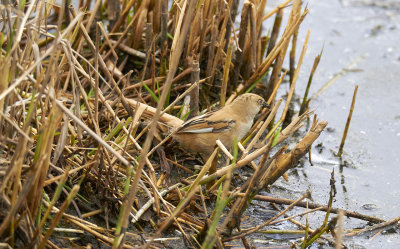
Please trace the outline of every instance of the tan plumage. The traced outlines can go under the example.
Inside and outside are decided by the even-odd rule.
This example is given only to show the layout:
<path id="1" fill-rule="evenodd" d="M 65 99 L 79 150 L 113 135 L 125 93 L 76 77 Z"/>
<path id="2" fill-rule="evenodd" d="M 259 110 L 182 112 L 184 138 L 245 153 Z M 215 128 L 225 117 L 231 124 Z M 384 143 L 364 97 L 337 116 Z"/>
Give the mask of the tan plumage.
<path id="1" fill-rule="evenodd" d="M 261 109 L 268 106 L 264 99 L 258 95 L 250 93 L 246 93 L 238 97 L 231 103 L 225 106 L 221 109 L 217 111 L 208 113 L 192 118 L 181 125 L 173 136 L 182 146 L 184 148 L 191 151 L 201 153 L 207 159 L 213 151 L 216 144 L 216 140 L 219 139 L 227 148 L 231 148 L 235 137 L 240 140 L 245 136 L 252 126 L 254 118 Z"/>

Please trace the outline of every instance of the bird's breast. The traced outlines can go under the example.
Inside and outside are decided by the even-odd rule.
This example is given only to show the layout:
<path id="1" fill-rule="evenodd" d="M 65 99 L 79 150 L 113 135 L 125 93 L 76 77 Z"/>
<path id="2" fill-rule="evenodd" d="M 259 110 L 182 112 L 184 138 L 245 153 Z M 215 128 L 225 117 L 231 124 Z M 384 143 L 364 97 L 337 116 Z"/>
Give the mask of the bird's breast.
<path id="1" fill-rule="evenodd" d="M 244 120 L 241 120 L 241 122 L 238 122 L 237 131 L 238 140 L 241 140 L 248 132 L 252 126 L 253 122 L 253 120 L 249 120 L 248 119 Z"/>

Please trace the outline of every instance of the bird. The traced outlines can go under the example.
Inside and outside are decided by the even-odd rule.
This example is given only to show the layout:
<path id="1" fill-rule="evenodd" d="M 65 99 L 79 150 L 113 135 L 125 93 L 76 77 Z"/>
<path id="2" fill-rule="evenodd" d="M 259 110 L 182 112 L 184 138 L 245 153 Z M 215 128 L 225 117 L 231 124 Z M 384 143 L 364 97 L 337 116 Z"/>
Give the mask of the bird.
<path id="1" fill-rule="evenodd" d="M 255 116 L 259 113 L 262 108 L 269 108 L 269 106 L 265 100 L 259 95 L 251 93 L 246 93 L 238 96 L 235 100 L 216 111 L 203 114 L 192 118 L 180 125 L 174 132 L 172 136 L 185 150 L 198 153 L 206 160 L 213 153 L 216 143 L 217 138 L 223 143 L 226 148 L 230 149 L 232 146 L 235 138 L 239 141 L 246 135 L 252 126 Z"/>

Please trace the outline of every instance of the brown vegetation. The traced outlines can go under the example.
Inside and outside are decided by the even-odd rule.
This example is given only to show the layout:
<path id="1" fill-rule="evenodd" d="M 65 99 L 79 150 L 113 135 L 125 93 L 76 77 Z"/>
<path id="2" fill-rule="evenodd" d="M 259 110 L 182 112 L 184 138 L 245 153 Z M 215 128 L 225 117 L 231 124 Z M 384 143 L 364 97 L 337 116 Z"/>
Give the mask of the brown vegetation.
<path id="1" fill-rule="evenodd" d="M 308 34 L 297 63 L 295 63 L 296 39 L 299 27 L 308 13 L 299 0 L 288 0 L 264 15 L 266 0 L 245 1 L 242 7 L 237 0 L 203 1 L 177 0 L 168 8 L 168 1 L 136 0 L 124 1 L 79 1 L 79 11 L 64 0 L 61 6 L 41 0 L 11 1 L 1 6 L 0 61 L 0 238 L 4 246 L 33 248 L 85 246 L 89 247 L 111 246 L 115 248 L 148 247 L 162 247 L 169 244 L 165 231 L 172 226 L 180 231 L 187 247 L 223 247 L 225 242 L 240 237 L 247 247 L 246 233 L 241 235 L 240 219 L 252 198 L 297 164 L 328 123 L 314 119 L 311 129 L 289 149 L 284 143 L 292 134 L 300 129 L 312 113 L 305 106 L 300 117 L 289 115 L 296 82 L 307 46 Z M 220 142 L 209 159 L 204 165 L 199 157 L 194 158 L 171 143 L 168 127 L 182 123 L 185 118 L 204 110 L 211 110 L 230 102 L 238 95 L 247 91 L 253 91 L 263 96 L 272 107 L 271 112 L 259 115 L 248 137 L 233 147 L 233 156 Z M 291 40 L 290 67 L 290 87 L 281 116 L 277 115 L 282 99 L 276 100 L 277 92 L 285 78 L 283 65 Z M 234 171 L 247 165 L 254 171 L 251 177 L 236 187 L 232 182 Z M 276 16 L 270 37 L 263 33 L 263 21 Z M 220 152 L 227 160 L 213 173 L 209 172 Z M 239 30 L 234 26 L 237 10 L 241 11 Z M 193 168 L 193 162 L 203 164 L 200 173 Z M 286 26 L 281 28 L 282 18 L 287 18 Z M 285 17 L 284 8 L 290 9 Z"/>

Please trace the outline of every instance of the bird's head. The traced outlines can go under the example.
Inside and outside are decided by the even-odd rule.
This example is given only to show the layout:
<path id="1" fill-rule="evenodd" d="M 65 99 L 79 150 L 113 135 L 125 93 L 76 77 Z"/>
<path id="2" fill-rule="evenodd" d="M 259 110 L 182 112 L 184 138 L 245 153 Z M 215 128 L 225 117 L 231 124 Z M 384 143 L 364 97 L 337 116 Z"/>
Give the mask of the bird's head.
<path id="1" fill-rule="evenodd" d="M 246 93 L 237 97 L 232 103 L 232 107 L 236 109 L 240 109 L 243 113 L 244 114 L 246 114 L 252 118 L 254 118 L 257 113 L 263 108 L 265 107 L 269 108 L 269 106 L 265 100 L 260 96 L 256 94 L 250 93 Z"/>

